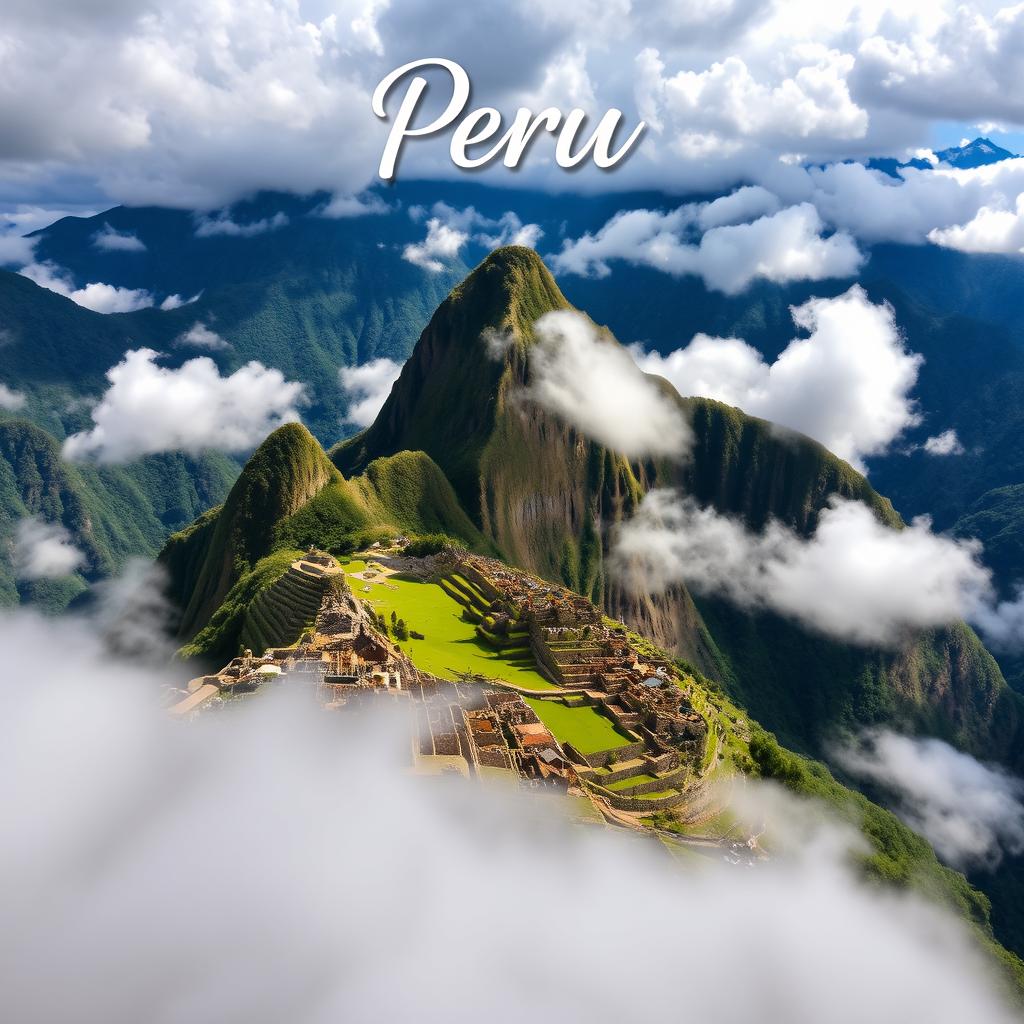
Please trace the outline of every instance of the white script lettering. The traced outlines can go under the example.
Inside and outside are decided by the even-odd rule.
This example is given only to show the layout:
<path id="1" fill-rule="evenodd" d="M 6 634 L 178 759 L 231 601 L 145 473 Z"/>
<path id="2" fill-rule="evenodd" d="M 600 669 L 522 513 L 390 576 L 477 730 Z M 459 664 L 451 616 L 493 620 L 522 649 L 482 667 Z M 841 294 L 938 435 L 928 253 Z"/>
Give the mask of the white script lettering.
<path id="1" fill-rule="evenodd" d="M 376 116 L 386 120 L 385 102 L 393 86 L 416 69 L 432 67 L 446 70 L 452 78 L 452 92 L 445 109 L 427 124 L 414 128 L 414 119 L 428 86 L 427 80 L 418 75 L 411 80 L 395 116 L 380 162 L 379 175 L 383 180 L 392 180 L 406 139 L 429 136 L 440 132 L 462 118 L 452 135 L 450 146 L 451 159 L 459 168 L 470 169 L 486 166 L 504 153 L 503 162 L 507 168 L 517 167 L 538 131 L 558 132 L 554 158 L 561 168 L 572 169 L 591 156 L 598 168 L 608 169 L 620 162 L 636 144 L 647 126 L 642 120 L 621 146 L 613 152 L 616 134 L 623 117 L 622 111 L 612 108 L 606 112 L 588 139 L 577 142 L 587 117 L 583 110 L 574 107 L 564 118 L 558 108 L 548 107 L 535 116 L 527 107 L 518 110 L 509 128 L 483 153 L 472 156 L 469 148 L 493 141 L 503 125 L 501 113 L 493 107 L 483 107 L 462 116 L 471 92 L 470 78 L 460 64 L 444 58 L 425 58 L 408 63 L 390 72 L 376 87 L 372 100 L 372 109 Z"/>

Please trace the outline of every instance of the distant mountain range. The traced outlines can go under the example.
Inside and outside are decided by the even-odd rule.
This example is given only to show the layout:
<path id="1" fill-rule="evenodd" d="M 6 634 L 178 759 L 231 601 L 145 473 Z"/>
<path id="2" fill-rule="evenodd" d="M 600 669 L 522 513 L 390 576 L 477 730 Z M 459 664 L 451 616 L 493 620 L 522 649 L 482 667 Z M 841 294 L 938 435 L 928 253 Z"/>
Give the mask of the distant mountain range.
<path id="1" fill-rule="evenodd" d="M 987 165 L 1014 158 L 1018 155 L 999 146 L 987 138 L 981 137 L 961 145 L 944 148 L 935 152 L 938 164 L 959 169 L 969 169 Z M 914 158 L 908 161 L 900 161 L 894 158 L 875 158 L 867 162 L 868 166 L 895 177 L 901 168 L 913 168 L 921 170 L 930 170 L 934 166 L 930 161 L 922 158 Z"/>
<path id="2" fill-rule="evenodd" d="M 464 183 L 405 183 L 379 192 L 390 213 L 332 219 L 320 215 L 327 198 L 264 194 L 231 210 L 234 228 L 201 229 L 205 221 L 184 210 L 118 208 L 91 218 L 66 218 L 40 233 L 36 258 L 68 271 L 78 288 L 94 280 L 150 292 L 157 305 L 172 294 L 196 301 L 174 309 L 100 315 L 10 272 L 0 272 L 0 381 L 26 394 L 24 409 L 0 413 L 0 422 L 29 421 L 56 441 L 90 424 L 88 405 L 107 385 L 103 375 L 130 348 L 148 346 L 166 353 L 166 366 L 205 354 L 226 374 L 254 358 L 307 385 L 311 400 L 302 417 L 322 445 L 329 447 L 356 429 L 343 421 L 347 403 L 338 385 L 338 368 L 384 355 L 402 362 L 448 290 L 488 251 L 481 239 L 472 239 L 435 275 L 403 259 L 404 247 L 424 238 L 424 222 L 407 214 L 441 199 L 458 211 L 472 206 L 481 217 L 497 220 L 509 209 L 543 229 L 540 252 L 558 251 L 561 239 L 596 230 L 619 209 L 668 208 L 683 200 L 653 193 L 558 196 Z M 1024 575 L 1024 512 L 1017 487 L 1024 483 L 1024 460 L 1018 440 L 1024 425 L 1024 333 L 1016 313 L 1024 283 L 1024 260 L 1017 257 L 969 255 L 932 246 L 879 245 L 873 249 L 860 278 L 872 301 L 890 301 L 909 348 L 926 357 L 916 390 L 925 421 L 888 455 L 869 460 L 869 477 L 905 517 L 929 513 L 939 527 L 991 539 L 991 562 L 1005 588 Z M 619 262 L 604 280 L 566 276 L 559 282 L 568 299 L 625 340 L 667 353 L 699 332 L 743 338 L 773 360 L 795 334 L 788 309 L 812 296 L 838 296 L 851 282 L 840 280 L 783 286 L 758 281 L 740 297 L 710 292 L 697 277 L 675 277 Z M 146 544 L 125 543 L 151 555 L 161 532 L 181 527 L 204 503 L 170 502 L 154 491 L 144 501 L 155 511 Z M 940 459 L 919 450 L 926 437 L 955 428 L 965 453 Z M 221 498 L 240 464 L 218 455 L 203 498 Z M 176 342 L 198 322 L 224 337 L 229 347 L 205 351 Z M 95 240 L 107 228 L 137 238 L 144 249 L 104 249 Z M 1024 687 L 1024 671 L 1004 658 L 1008 673 Z M 116 511 L 120 500 L 104 491 L 95 499 Z M 146 481 L 157 480 L 152 472 L 128 468 Z M 123 536 L 134 536 L 135 525 L 125 522 Z"/>

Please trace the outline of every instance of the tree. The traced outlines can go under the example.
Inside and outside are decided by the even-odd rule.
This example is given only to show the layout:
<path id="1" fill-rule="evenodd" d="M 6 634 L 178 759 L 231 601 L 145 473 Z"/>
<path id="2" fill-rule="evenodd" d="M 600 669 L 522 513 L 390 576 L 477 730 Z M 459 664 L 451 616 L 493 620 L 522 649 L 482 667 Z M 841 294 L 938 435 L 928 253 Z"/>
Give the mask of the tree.
<path id="1" fill-rule="evenodd" d="M 395 637 L 399 640 L 404 641 L 409 639 L 409 631 L 403 619 L 397 619 L 394 626 Z"/>

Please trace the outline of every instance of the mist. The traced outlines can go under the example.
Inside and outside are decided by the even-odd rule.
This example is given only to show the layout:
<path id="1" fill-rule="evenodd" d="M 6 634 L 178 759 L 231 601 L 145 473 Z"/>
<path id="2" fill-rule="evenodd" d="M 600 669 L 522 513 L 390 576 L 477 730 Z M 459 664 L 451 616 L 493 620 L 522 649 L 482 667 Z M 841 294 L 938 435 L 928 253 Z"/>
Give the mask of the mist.
<path id="1" fill-rule="evenodd" d="M 887 729 L 874 729 L 833 747 L 832 756 L 848 774 L 878 787 L 890 798 L 895 813 L 930 842 L 943 860 L 960 869 L 995 869 L 1005 855 L 1016 856 L 1024 852 L 1024 782 L 996 764 L 988 765 L 936 738 L 904 736 Z"/>
<path id="2" fill-rule="evenodd" d="M 589 1022 L 656 1019 L 802 1023 L 1009 1021 L 988 969 L 959 922 L 910 895 L 870 888 L 854 873 L 846 834 L 825 825 L 790 831 L 789 852 L 749 869 L 689 854 L 675 859 L 655 840 L 568 822 L 563 798 L 410 772 L 408 725 L 402 714 L 326 713 L 296 687 L 221 706 L 191 722 L 169 721 L 159 699 L 172 673 L 111 657 L 90 620 L 16 614 L 0 618 L 0 635 L 8 655 L 0 729 L 0 803 L 4 824 L 0 980 L 7 1020 L 23 1022 L 171 1022 L 518 1021 L 537 1018 Z M 778 828 L 805 809 L 779 791 L 738 787 Z"/>

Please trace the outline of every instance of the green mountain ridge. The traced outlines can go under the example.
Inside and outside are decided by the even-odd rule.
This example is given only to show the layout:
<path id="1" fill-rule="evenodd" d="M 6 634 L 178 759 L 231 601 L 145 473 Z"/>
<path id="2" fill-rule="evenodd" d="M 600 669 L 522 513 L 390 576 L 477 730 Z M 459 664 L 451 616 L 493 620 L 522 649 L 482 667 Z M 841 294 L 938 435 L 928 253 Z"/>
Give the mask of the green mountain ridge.
<path id="1" fill-rule="evenodd" d="M 25 420 L 0 421 L 0 542 L 8 554 L 16 523 L 30 515 L 64 527 L 86 558 L 82 569 L 64 579 L 27 581 L 16 579 L 11 557 L 0 558 L 0 603 L 10 606 L 27 600 L 56 612 L 87 590 L 91 582 L 115 574 L 131 556 L 155 556 L 168 531 L 179 527 L 224 493 L 235 473 L 233 464 L 217 454 L 191 459 L 181 455 L 155 456 L 127 466 L 72 465 L 62 460 L 59 443 L 45 431 Z"/>
<path id="2" fill-rule="evenodd" d="M 660 597 L 637 597 L 620 589 L 604 570 L 613 528 L 632 515 L 644 493 L 655 487 L 674 487 L 758 530 L 773 517 L 806 535 L 833 493 L 865 502 L 882 522 L 899 529 L 900 517 L 860 474 L 812 440 L 773 427 L 715 401 L 677 398 L 697 437 L 692 458 L 633 461 L 590 441 L 552 415 L 524 406 L 518 395 L 528 383 L 532 325 L 546 310 L 569 308 L 546 268 L 532 250 L 511 246 L 491 254 L 437 309 L 372 427 L 331 450 L 329 462 L 312 436 L 299 427 L 281 428 L 251 460 L 222 511 L 203 520 L 168 543 L 162 559 L 171 567 L 175 595 L 183 604 L 182 640 L 197 633 L 242 574 L 278 547 L 342 541 L 355 531 L 384 526 L 409 533 L 444 531 L 475 547 L 486 546 L 519 567 L 567 584 L 714 678 L 789 745 L 817 754 L 837 730 L 886 722 L 940 736 L 971 752 L 1016 767 L 1021 761 L 1022 700 L 1009 689 L 992 657 L 965 624 L 919 633 L 896 652 L 840 644 L 770 615 L 744 613 L 719 600 L 692 595 L 682 586 Z M 371 482 L 418 451 L 415 489 L 420 496 L 416 518 Z M 510 332 L 513 339 L 500 361 L 487 357 L 480 335 L 488 329 Z M 268 488 L 276 490 L 273 506 L 263 497 Z"/>
<path id="3" fill-rule="evenodd" d="M 773 517 L 806 535 L 833 493 L 867 503 L 881 521 L 898 529 L 901 518 L 861 475 L 810 438 L 788 433 L 716 401 L 675 396 L 691 423 L 697 442 L 687 463 L 655 458 L 634 463 L 582 437 L 555 417 L 515 400 L 529 382 L 528 351 L 537 314 L 568 306 L 543 264 L 530 250 L 511 248 L 492 253 L 439 307 L 377 419 L 367 431 L 333 449 L 330 456 L 343 473 L 357 472 L 370 460 L 414 446 L 421 448 L 445 471 L 477 526 L 512 563 L 568 584 L 727 685 L 731 693 L 796 748 L 814 752 L 837 729 L 889 720 L 938 734 L 979 755 L 1017 765 L 1020 760 L 1021 701 L 1010 692 L 992 658 L 966 625 L 920 634 L 900 652 L 872 651 L 831 642 L 772 616 L 742 614 L 720 601 L 692 596 L 680 587 L 662 598 L 638 597 L 621 591 L 605 573 L 604 562 L 612 528 L 632 514 L 643 494 L 655 487 L 674 487 L 758 530 Z M 479 335 L 485 328 L 513 331 L 515 339 L 501 364 L 485 359 Z"/>
<path id="4" fill-rule="evenodd" d="M 288 424 L 276 430 L 252 456 L 221 507 L 213 509 L 168 540 L 159 557 L 169 576 L 169 594 L 182 611 L 179 628 L 184 654 L 214 660 L 236 653 L 246 612 L 261 591 L 281 577 L 298 553 L 312 546 L 351 550 L 376 538 L 405 533 L 420 535 L 443 534 L 485 551 L 489 545 L 464 512 L 443 473 L 423 452 L 404 452 L 372 462 L 363 474 L 347 479 L 334 467 L 315 438 L 300 424 Z"/>
<path id="5" fill-rule="evenodd" d="M 1022 699 L 1010 689 L 977 636 L 963 623 L 914 635 L 899 651 L 872 650 L 830 640 L 773 615 L 744 613 L 723 600 L 691 595 L 683 586 L 661 597 L 639 598 L 621 591 L 604 571 L 610 535 L 652 487 L 675 487 L 758 530 L 774 517 L 806 535 L 832 493 L 867 503 L 881 522 L 899 530 L 901 518 L 862 476 L 811 439 L 780 430 L 719 402 L 675 396 L 695 431 L 694 455 L 686 462 L 658 459 L 633 461 L 588 440 L 550 414 L 524 406 L 518 395 L 529 380 L 529 350 L 535 318 L 550 309 L 570 308 L 540 260 L 529 250 L 514 248 L 496 251 L 441 303 L 372 427 L 326 454 L 303 427 L 286 425 L 269 438 L 246 467 L 226 503 L 170 539 L 160 556 L 171 576 L 173 593 L 186 610 L 181 636 L 184 654 L 215 661 L 235 654 L 267 591 L 275 586 L 301 551 L 313 544 L 343 554 L 377 537 L 438 532 L 579 591 L 708 677 L 792 751 L 821 757 L 839 730 L 877 724 L 943 737 L 959 748 L 1019 769 L 1021 762 Z M 833 792 L 818 774 L 767 750 L 763 772 L 808 792 Z M 487 357 L 481 335 L 487 328 L 509 332 L 513 340 L 500 361 Z M 900 825 L 896 849 L 920 842 Z"/>

